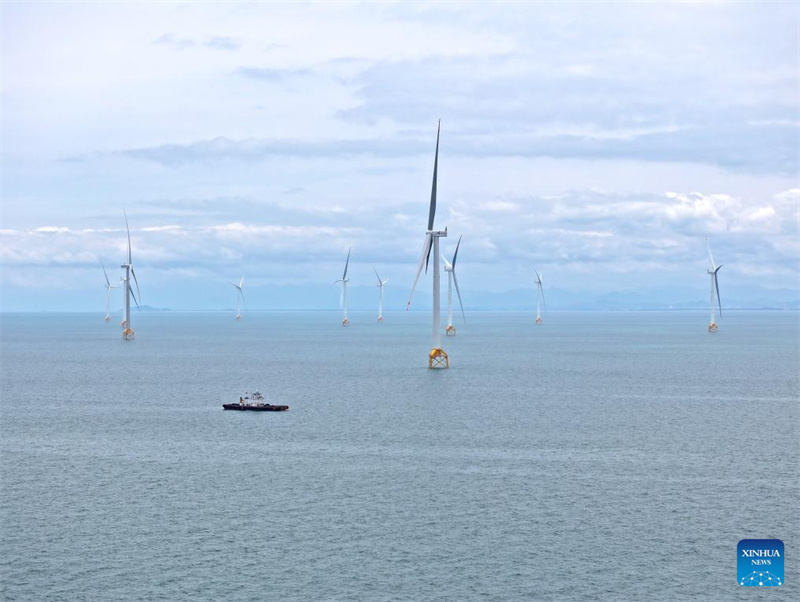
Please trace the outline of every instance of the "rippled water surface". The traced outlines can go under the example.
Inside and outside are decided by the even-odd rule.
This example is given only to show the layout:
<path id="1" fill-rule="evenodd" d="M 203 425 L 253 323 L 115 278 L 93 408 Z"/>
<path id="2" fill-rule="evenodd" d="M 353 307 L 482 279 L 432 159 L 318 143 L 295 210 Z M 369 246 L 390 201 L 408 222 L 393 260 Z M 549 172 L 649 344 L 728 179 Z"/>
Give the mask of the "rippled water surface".
<path id="1" fill-rule="evenodd" d="M 453 369 L 439 372 L 427 371 L 429 315 L 392 313 L 381 326 L 371 314 L 354 313 L 346 330 L 333 313 L 251 313 L 235 324 L 230 314 L 157 313 L 136 315 L 137 340 L 122 342 L 118 327 L 93 315 L 2 314 L 2 387 L 0 459 L 0 597 L 10 600 L 644 600 L 798 599 L 800 422 L 797 313 L 727 312 L 716 335 L 706 333 L 704 313 L 549 313 L 540 328 L 522 314 L 472 314 L 456 337 L 444 339 Z M 780 538 L 786 545 L 786 585 L 758 593 L 736 585 L 736 544 L 742 538 Z M 255 387 L 291 410 L 284 413 L 225 413 L 220 405 Z"/>

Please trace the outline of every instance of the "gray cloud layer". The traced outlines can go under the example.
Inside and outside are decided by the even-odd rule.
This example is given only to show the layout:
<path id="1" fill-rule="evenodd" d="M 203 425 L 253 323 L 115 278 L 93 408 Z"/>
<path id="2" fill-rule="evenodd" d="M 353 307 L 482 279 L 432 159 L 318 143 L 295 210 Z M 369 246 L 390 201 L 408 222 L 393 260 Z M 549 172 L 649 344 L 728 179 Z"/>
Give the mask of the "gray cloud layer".
<path id="1" fill-rule="evenodd" d="M 559 135 L 547 136 L 502 134 L 477 136 L 469 133 L 449 135 L 448 152 L 454 156 L 479 157 L 533 157 L 599 159 L 616 159 L 709 164 L 733 170 L 797 175 L 800 158 L 797 143 L 800 129 L 792 124 L 745 124 L 733 123 L 725 127 L 701 126 L 668 132 L 648 133 L 621 139 L 582 135 Z M 272 140 L 256 139 L 234 140 L 221 137 L 187 144 L 171 144 L 118 151 L 119 155 L 171 165 L 208 161 L 249 161 L 275 157 L 308 157 L 323 158 L 364 155 L 386 158 L 430 153 L 430 140 L 414 137 L 355 140 Z"/>

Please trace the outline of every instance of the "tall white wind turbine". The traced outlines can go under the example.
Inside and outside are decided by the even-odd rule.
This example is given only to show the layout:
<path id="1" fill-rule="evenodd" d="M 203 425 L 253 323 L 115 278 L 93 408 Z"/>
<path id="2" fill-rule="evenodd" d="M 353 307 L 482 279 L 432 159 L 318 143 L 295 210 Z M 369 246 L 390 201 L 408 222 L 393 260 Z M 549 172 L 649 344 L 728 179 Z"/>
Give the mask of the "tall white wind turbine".
<path id="1" fill-rule="evenodd" d="M 124 308 L 124 318 L 122 323 L 123 333 L 123 339 L 130 340 L 135 338 L 135 334 L 131 326 L 130 300 L 132 296 L 138 309 L 140 304 L 136 296 L 133 292 L 131 284 L 131 276 L 136 286 L 137 293 L 140 299 L 139 288 L 132 262 L 131 243 L 129 226 L 126 213 L 123 211 L 125 219 L 127 235 L 128 249 L 127 263 L 121 265 L 125 270 L 125 276 L 123 279 L 125 307 Z"/>
<path id="2" fill-rule="evenodd" d="M 537 313 L 535 321 L 536 325 L 541 325 L 543 321 L 541 317 L 541 313 L 542 305 L 546 308 L 546 304 L 544 296 L 542 279 L 538 271 L 534 268 L 535 273 L 537 278 L 536 282 L 537 286 Z"/>
<path id="3" fill-rule="evenodd" d="M 710 277 L 710 320 L 708 330 L 711 334 L 718 331 L 715 314 L 718 305 L 720 317 L 722 313 L 717 274 L 722 265 L 716 267 L 708 238 L 706 235 L 706 240 L 710 263 L 711 268 L 707 272 Z"/>
<path id="4" fill-rule="evenodd" d="M 378 322 L 383 322 L 384 319 L 382 315 L 383 290 L 383 289 L 388 280 L 384 280 L 382 281 L 375 268 L 373 267 L 377 278 L 379 290 L 379 299 L 378 318 Z"/>
<path id="5" fill-rule="evenodd" d="M 460 236 L 451 263 L 443 255 L 442 258 L 445 265 L 444 269 L 448 276 L 448 291 L 447 308 L 448 320 L 445 332 L 446 336 L 456 336 L 456 330 L 453 324 L 453 289 L 454 285 L 458 297 L 464 322 L 466 322 L 463 306 L 463 304 L 458 286 L 455 269 L 458 252 L 462 236 Z"/>
<path id="6" fill-rule="evenodd" d="M 340 301 L 340 307 L 343 311 L 342 327 L 345 327 L 349 325 L 347 301 L 348 303 L 347 294 L 347 285 L 349 281 L 347 277 L 351 248 L 350 246 L 348 253 L 342 278 L 334 283 L 335 284 L 341 282 L 342 284 L 342 291 Z"/>
<path id="7" fill-rule="evenodd" d="M 439 237 L 447 237 L 447 229 L 440 231 L 433 230 L 436 207 L 439 140 L 440 130 L 440 121 L 437 130 L 437 138 L 431 196 L 426 234 L 414 283 L 409 298 L 406 310 L 410 307 L 414 292 L 423 268 L 427 269 L 431 253 L 433 250 L 433 346 L 428 357 L 428 368 L 449 368 L 449 358 L 447 354 L 441 347 L 441 331 L 440 282 L 439 259 Z"/>
<path id="8" fill-rule="evenodd" d="M 244 276 L 241 277 L 239 285 L 233 282 L 228 283 L 237 289 L 237 309 L 235 319 L 237 321 L 241 320 L 241 316 L 240 309 L 243 304 L 246 308 L 243 292 L 243 288 Z"/>
<path id="9" fill-rule="evenodd" d="M 106 297 L 105 306 L 106 314 L 104 319 L 107 323 L 111 320 L 110 311 L 110 298 L 111 290 L 115 289 L 120 287 L 111 284 L 104 266 L 102 259 L 101 260 L 101 266 L 102 266 L 106 282 L 105 289 L 106 287 Z"/>

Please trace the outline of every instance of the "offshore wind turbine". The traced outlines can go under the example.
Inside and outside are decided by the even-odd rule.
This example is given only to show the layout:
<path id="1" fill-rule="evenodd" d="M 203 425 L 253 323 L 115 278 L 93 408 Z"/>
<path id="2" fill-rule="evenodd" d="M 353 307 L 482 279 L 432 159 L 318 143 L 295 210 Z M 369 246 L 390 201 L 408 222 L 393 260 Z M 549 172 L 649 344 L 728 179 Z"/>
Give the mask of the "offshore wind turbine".
<path id="1" fill-rule="evenodd" d="M 706 236 L 706 241 L 711 268 L 707 272 L 710 277 L 710 320 L 707 332 L 714 333 L 718 331 L 715 314 L 717 305 L 719 308 L 720 317 L 722 313 L 717 274 L 722 265 L 716 267 L 710 247 L 708 236 Z"/>
<path id="2" fill-rule="evenodd" d="M 449 368 L 449 358 L 446 352 L 441 348 L 441 326 L 439 251 L 439 237 L 447 237 L 447 229 L 440 231 L 434 230 L 434 222 L 436 207 L 439 141 L 440 131 L 440 121 L 437 130 L 437 137 L 431 196 L 426 234 L 414 283 L 409 298 L 406 310 L 410 307 L 412 298 L 421 273 L 424 266 L 426 273 L 431 253 L 433 250 L 433 323 L 432 327 L 433 345 L 428 357 L 428 368 Z"/>
<path id="3" fill-rule="evenodd" d="M 454 285 L 458 297 L 464 322 L 466 322 L 461 295 L 458 287 L 455 269 L 458 252 L 462 236 L 460 236 L 451 262 L 448 262 L 446 258 L 442 256 L 445 265 L 444 269 L 448 276 L 448 293 L 447 306 L 448 322 L 445 331 L 446 336 L 456 336 L 456 330 L 453 324 L 453 298 L 452 294 Z"/>
<path id="4" fill-rule="evenodd" d="M 102 259 L 101 260 L 101 266 L 102 266 L 106 282 L 105 289 L 106 287 L 106 297 L 105 306 L 106 314 L 104 319 L 107 323 L 111 320 L 110 311 L 110 298 L 111 290 L 115 289 L 120 287 L 111 284 L 104 266 Z"/>
<path id="5" fill-rule="evenodd" d="M 543 321 L 541 317 L 541 313 L 542 305 L 546 308 L 546 302 L 544 296 L 542 278 L 538 272 L 534 267 L 534 272 L 536 273 L 537 281 L 536 279 L 537 289 L 537 313 L 535 321 L 536 325 L 541 325 Z"/>
<path id="6" fill-rule="evenodd" d="M 347 301 L 347 285 L 349 281 L 347 277 L 351 248 L 349 247 L 346 262 L 342 278 L 333 284 L 342 283 L 342 291 L 340 301 L 340 307 L 343 311 L 342 327 L 345 327 L 349 325 Z"/>
<path id="7" fill-rule="evenodd" d="M 236 322 L 237 321 L 241 320 L 241 316 L 240 309 L 241 305 L 246 306 L 243 293 L 243 286 L 244 276 L 241 277 L 239 285 L 233 282 L 228 283 L 237 289 L 237 312 L 235 318 Z"/>
<path id="8" fill-rule="evenodd" d="M 379 290 L 379 298 L 378 319 L 378 323 L 383 322 L 384 319 L 382 315 L 383 291 L 384 286 L 389 280 L 382 281 L 375 268 L 373 267 L 375 273 L 377 278 Z"/>
<path id="9" fill-rule="evenodd" d="M 125 276 L 123 279 L 125 305 L 124 306 L 124 318 L 122 323 L 123 333 L 123 339 L 130 340 L 135 338 L 135 334 L 131 327 L 130 300 L 132 296 L 136 305 L 140 309 L 137 297 L 133 292 L 131 284 L 131 276 L 136 286 L 137 292 L 140 298 L 139 288 L 132 262 L 131 243 L 129 226 L 126 213 L 123 210 L 126 224 L 128 247 L 127 263 L 121 265 L 125 270 Z"/>

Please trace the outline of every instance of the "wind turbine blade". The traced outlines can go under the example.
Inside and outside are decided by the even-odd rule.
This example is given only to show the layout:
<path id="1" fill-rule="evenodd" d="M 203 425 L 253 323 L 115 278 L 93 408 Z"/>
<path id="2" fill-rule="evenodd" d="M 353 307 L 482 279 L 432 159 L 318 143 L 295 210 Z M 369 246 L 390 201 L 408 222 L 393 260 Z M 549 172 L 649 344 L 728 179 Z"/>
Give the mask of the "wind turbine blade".
<path id="1" fill-rule="evenodd" d="M 534 266 L 534 271 L 537 277 L 537 284 L 541 285 L 541 277 L 535 267 Z"/>
<path id="2" fill-rule="evenodd" d="M 345 268 L 343 274 L 342 280 L 346 279 L 347 271 L 348 270 L 351 247 L 348 250 L 348 254 L 347 256 Z"/>
<path id="3" fill-rule="evenodd" d="M 140 297 L 140 292 L 137 278 L 136 277 L 134 269 L 131 266 L 131 273 L 133 277 L 134 282 L 136 286 L 137 292 L 137 293 Z"/>
<path id="4" fill-rule="evenodd" d="M 463 319 L 466 324 L 466 320 L 464 311 L 463 304 L 458 285 L 455 271 L 451 272 L 453 278 L 453 282 L 456 290 L 460 305 Z"/>
<path id="5" fill-rule="evenodd" d="M 238 286 L 238 288 L 242 289 L 244 280 L 244 279 L 243 275 Z"/>
<path id="6" fill-rule="evenodd" d="M 717 273 L 722 266 L 721 265 L 715 269 L 714 272 L 714 280 L 716 291 L 716 295 L 717 297 L 720 314 L 721 316 L 722 314 L 721 301 L 719 291 L 718 280 Z"/>
<path id="7" fill-rule="evenodd" d="M 382 286 L 382 283 L 380 277 L 377 272 L 376 268 L 373 265 L 373 269 L 375 273 L 379 284 L 377 285 Z"/>
<path id="8" fill-rule="evenodd" d="M 439 137 L 440 137 L 440 119 L 437 128 L 437 137 L 434 168 L 432 184 L 432 190 L 429 211 L 428 226 L 427 230 L 433 230 L 436 207 L 437 185 L 438 163 Z"/>
<path id="9" fill-rule="evenodd" d="M 132 262 L 131 255 L 131 245 L 130 232 L 127 217 L 125 210 L 123 210 L 125 220 L 126 224 L 127 237 L 128 241 L 128 262 L 129 266 Z"/>
<path id="10" fill-rule="evenodd" d="M 430 257 L 431 250 L 432 248 L 432 243 L 428 248 L 428 250 L 425 261 L 425 273 L 427 274 Z"/>
<path id="11" fill-rule="evenodd" d="M 452 270 L 453 266 L 445 257 L 444 255 L 441 255 L 441 257 L 445 265 L 446 269 L 451 270 Z"/>
<path id="12" fill-rule="evenodd" d="M 452 263 L 452 268 L 454 269 L 456 264 L 457 256 L 460 245 L 461 240 L 463 235 L 461 236 L 460 236 L 453 256 Z"/>
<path id="13" fill-rule="evenodd" d="M 138 310 L 141 311 L 140 305 L 136 294 L 135 295 L 132 288 L 130 291 L 130 292 L 133 299 L 135 303 Z"/>
<path id="14" fill-rule="evenodd" d="M 709 240 L 707 235 L 705 238 L 706 240 L 707 248 L 711 264 L 712 271 L 713 270 L 717 269 L 716 268 L 711 250 Z"/>
<path id="15" fill-rule="evenodd" d="M 418 267 L 413 285 L 408 300 L 406 310 L 410 307 L 413 296 L 423 268 L 427 263 L 426 259 L 430 252 L 432 244 L 432 235 L 427 232 Z"/>
<path id="16" fill-rule="evenodd" d="M 106 271 L 102 259 L 101 260 L 101 265 L 103 269 L 104 275 L 107 283 L 107 287 L 111 287 L 113 285 L 111 285 Z"/>
<path id="17" fill-rule="evenodd" d="M 384 286 L 387 282 L 388 284 L 389 279 L 385 279 L 387 280 L 382 281 L 381 286 Z"/>

